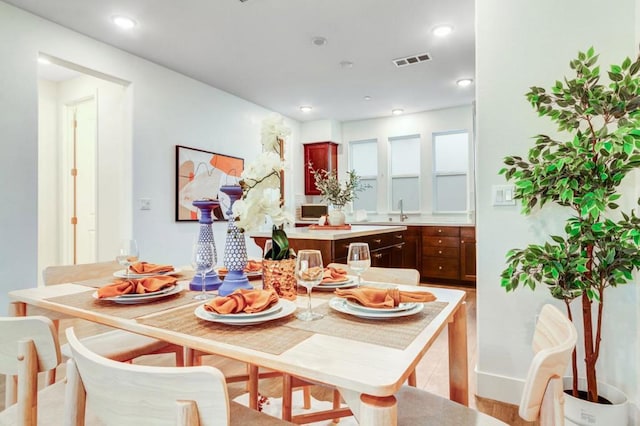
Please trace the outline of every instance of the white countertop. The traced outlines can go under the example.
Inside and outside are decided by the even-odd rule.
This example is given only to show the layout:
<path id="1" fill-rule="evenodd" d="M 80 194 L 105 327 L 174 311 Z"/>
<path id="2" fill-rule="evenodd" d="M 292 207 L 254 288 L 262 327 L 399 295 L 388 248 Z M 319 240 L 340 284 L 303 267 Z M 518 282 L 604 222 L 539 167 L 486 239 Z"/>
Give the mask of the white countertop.
<path id="1" fill-rule="evenodd" d="M 409 214 L 407 219 L 401 222 L 398 214 L 388 214 L 384 215 L 369 215 L 366 221 L 355 222 L 352 215 L 347 215 L 347 223 L 354 225 L 394 226 L 400 225 L 407 226 L 475 226 L 474 216 L 467 214 L 442 214 L 438 215 L 430 214 Z M 318 221 L 297 220 L 296 223 L 303 224 L 314 224 Z"/>
<path id="2" fill-rule="evenodd" d="M 285 231 L 289 239 L 304 239 L 327 240 L 337 240 L 393 232 L 406 230 L 405 224 L 396 223 L 392 225 L 385 224 L 385 226 L 368 224 L 367 225 L 353 224 L 351 230 L 311 230 L 307 227 L 303 227 L 286 229 Z M 256 232 L 248 234 L 251 237 L 260 237 L 271 238 L 271 232 Z"/>

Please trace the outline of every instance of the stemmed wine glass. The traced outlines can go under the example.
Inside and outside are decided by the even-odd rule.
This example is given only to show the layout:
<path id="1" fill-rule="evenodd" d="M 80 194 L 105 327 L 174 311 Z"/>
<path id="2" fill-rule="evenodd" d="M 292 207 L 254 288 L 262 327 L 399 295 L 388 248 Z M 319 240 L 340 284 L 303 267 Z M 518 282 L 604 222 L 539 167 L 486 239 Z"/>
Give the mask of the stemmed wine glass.
<path id="1" fill-rule="evenodd" d="M 125 239 L 121 241 L 118 255 L 116 257 L 117 262 L 122 265 L 126 267 L 126 279 L 129 279 L 130 271 L 130 265 L 134 263 L 138 260 L 139 255 L 139 251 L 137 243 L 135 239 Z"/>
<path id="2" fill-rule="evenodd" d="M 361 275 L 364 271 L 370 267 L 371 261 L 369 247 L 367 243 L 350 243 L 348 251 L 347 262 L 351 270 L 357 274 L 358 278 L 358 286 L 360 286 L 362 280 Z"/>
<path id="3" fill-rule="evenodd" d="M 321 253 L 319 250 L 299 250 L 297 257 L 295 274 L 299 285 L 306 287 L 308 296 L 308 307 L 307 311 L 298 314 L 297 318 L 304 321 L 310 321 L 322 318 L 324 315 L 312 311 L 311 302 L 311 292 L 313 287 L 321 283 L 324 270 Z"/>
<path id="4" fill-rule="evenodd" d="M 207 273 L 212 271 L 217 262 L 216 252 L 212 242 L 196 241 L 193 246 L 191 264 L 196 275 L 200 274 L 201 278 L 201 292 L 193 297 L 197 300 L 205 300 L 215 297 L 206 292 L 206 287 L 205 282 Z"/>

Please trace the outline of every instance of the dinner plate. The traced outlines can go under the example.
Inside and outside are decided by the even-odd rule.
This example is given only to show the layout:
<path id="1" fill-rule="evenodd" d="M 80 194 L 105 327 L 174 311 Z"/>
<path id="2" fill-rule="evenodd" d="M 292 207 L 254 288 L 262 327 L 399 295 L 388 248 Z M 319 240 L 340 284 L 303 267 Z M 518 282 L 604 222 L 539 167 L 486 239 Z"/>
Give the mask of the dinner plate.
<path id="1" fill-rule="evenodd" d="M 350 308 L 358 310 L 365 312 L 370 312 L 377 313 L 379 312 L 384 313 L 406 311 L 404 310 L 414 309 L 417 304 L 416 302 L 412 302 L 400 303 L 398 306 L 389 308 L 382 308 L 368 307 L 361 304 L 355 301 L 349 299 L 345 299 L 348 306 Z"/>
<path id="2" fill-rule="evenodd" d="M 204 310 L 209 314 L 218 318 L 229 318 L 233 319 L 242 318 L 252 318 L 261 316 L 266 315 L 270 315 L 274 314 L 282 309 L 283 305 L 280 299 L 276 303 L 265 310 L 257 312 L 249 313 L 241 312 L 243 313 L 227 314 L 221 314 Z"/>
<path id="3" fill-rule="evenodd" d="M 176 294 L 182 291 L 182 286 L 178 285 L 173 286 L 156 292 L 140 294 L 130 294 L 117 296 L 99 299 L 96 291 L 91 295 L 96 299 L 110 301 L 121 304 L 136 304 L 145 303 L 153 301 Z"/>
<path id="4" fill-rule="evenodd" d="M 136 279 L 160 275 L 173 275 L 177 274 L 181 272 L 181 268 L 175 268 L 175 266 L 173 271 L 161 273 L 157 273 L 141 274 L 130 273 L 128 277 L 132 279 Z M 127 278 L 126 270 L 124 269 L 113 273 L 113 276 L 119 278 Z"/>
<path id="5" fill-rule="evenodd" d="M 314 287 L 314 289 L 322 290 L 327 291 L 332 291 L 336 289 L 347 288 L 351 288 L 357 286 L 357 283 L 353 277 L 348 277 L 347 281 L 340 282 L 338 283 L 334 283 L 320 284 Z"/>
<path id="6" fill-rule="evenodd" d="M 347 314 L 366 319 L 389 319 L 413 315 L 421 312 L 424 308 L 424 303 L 418 303 L 412 308 L 401 311 L 389 312 L 370 312 L 364 311 L 350 307 L 345 298 L 335 297 L 329 301 L 329 306 L 336 311 Z"/>
<path id="7" fill-rule="evenodd" d="M 240 317 L 236 315 L 222 316 L 210 313 L 204 309 L 204 304 L 198 306 L 194 312 L 197 317 L 204 320 L 214 322 L 230 325 L 252 325 L 283 318 L 295 312 L 298 306 L 293 302 L 285 299 L 280 299 L 281 309 L 273 313 L 261 316 L 245 317 Z"/>

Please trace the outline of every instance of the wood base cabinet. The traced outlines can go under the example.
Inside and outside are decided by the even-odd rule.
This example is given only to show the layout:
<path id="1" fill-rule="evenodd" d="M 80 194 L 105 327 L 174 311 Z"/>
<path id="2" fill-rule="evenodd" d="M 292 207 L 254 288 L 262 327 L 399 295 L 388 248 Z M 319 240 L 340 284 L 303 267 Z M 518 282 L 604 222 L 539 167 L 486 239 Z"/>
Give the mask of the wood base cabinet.
<path id="1" fill-rule="evenodd" d="M 475 227 L 461 227 L 460 232 L 460 279 L 464 281 L 469 281 L 476 282 L 476 250 Z"/>
<path id="2" fill-rule="evenodd" d="M 474 282 L 476 265 L 475 256 L 475 228 L 471 227 L 441 226 L 423 226 L 422 231 L 422 243 L 421 276 L 428 281 L 457 281 Z"/>

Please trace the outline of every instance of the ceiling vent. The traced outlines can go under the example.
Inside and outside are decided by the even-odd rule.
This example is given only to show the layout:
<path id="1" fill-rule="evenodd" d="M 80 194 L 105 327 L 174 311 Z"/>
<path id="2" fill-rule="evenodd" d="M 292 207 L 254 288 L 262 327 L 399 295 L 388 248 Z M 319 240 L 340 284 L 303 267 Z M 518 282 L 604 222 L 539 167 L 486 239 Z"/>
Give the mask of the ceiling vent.
<path id="1" fill-rule="evenodd" d="M 402 58 L 394 59 L 393 62 L 397 67 L 403 67 L 431 60 L 431 56 L 427 53 L 423 53 L 414 55 Z"/>

